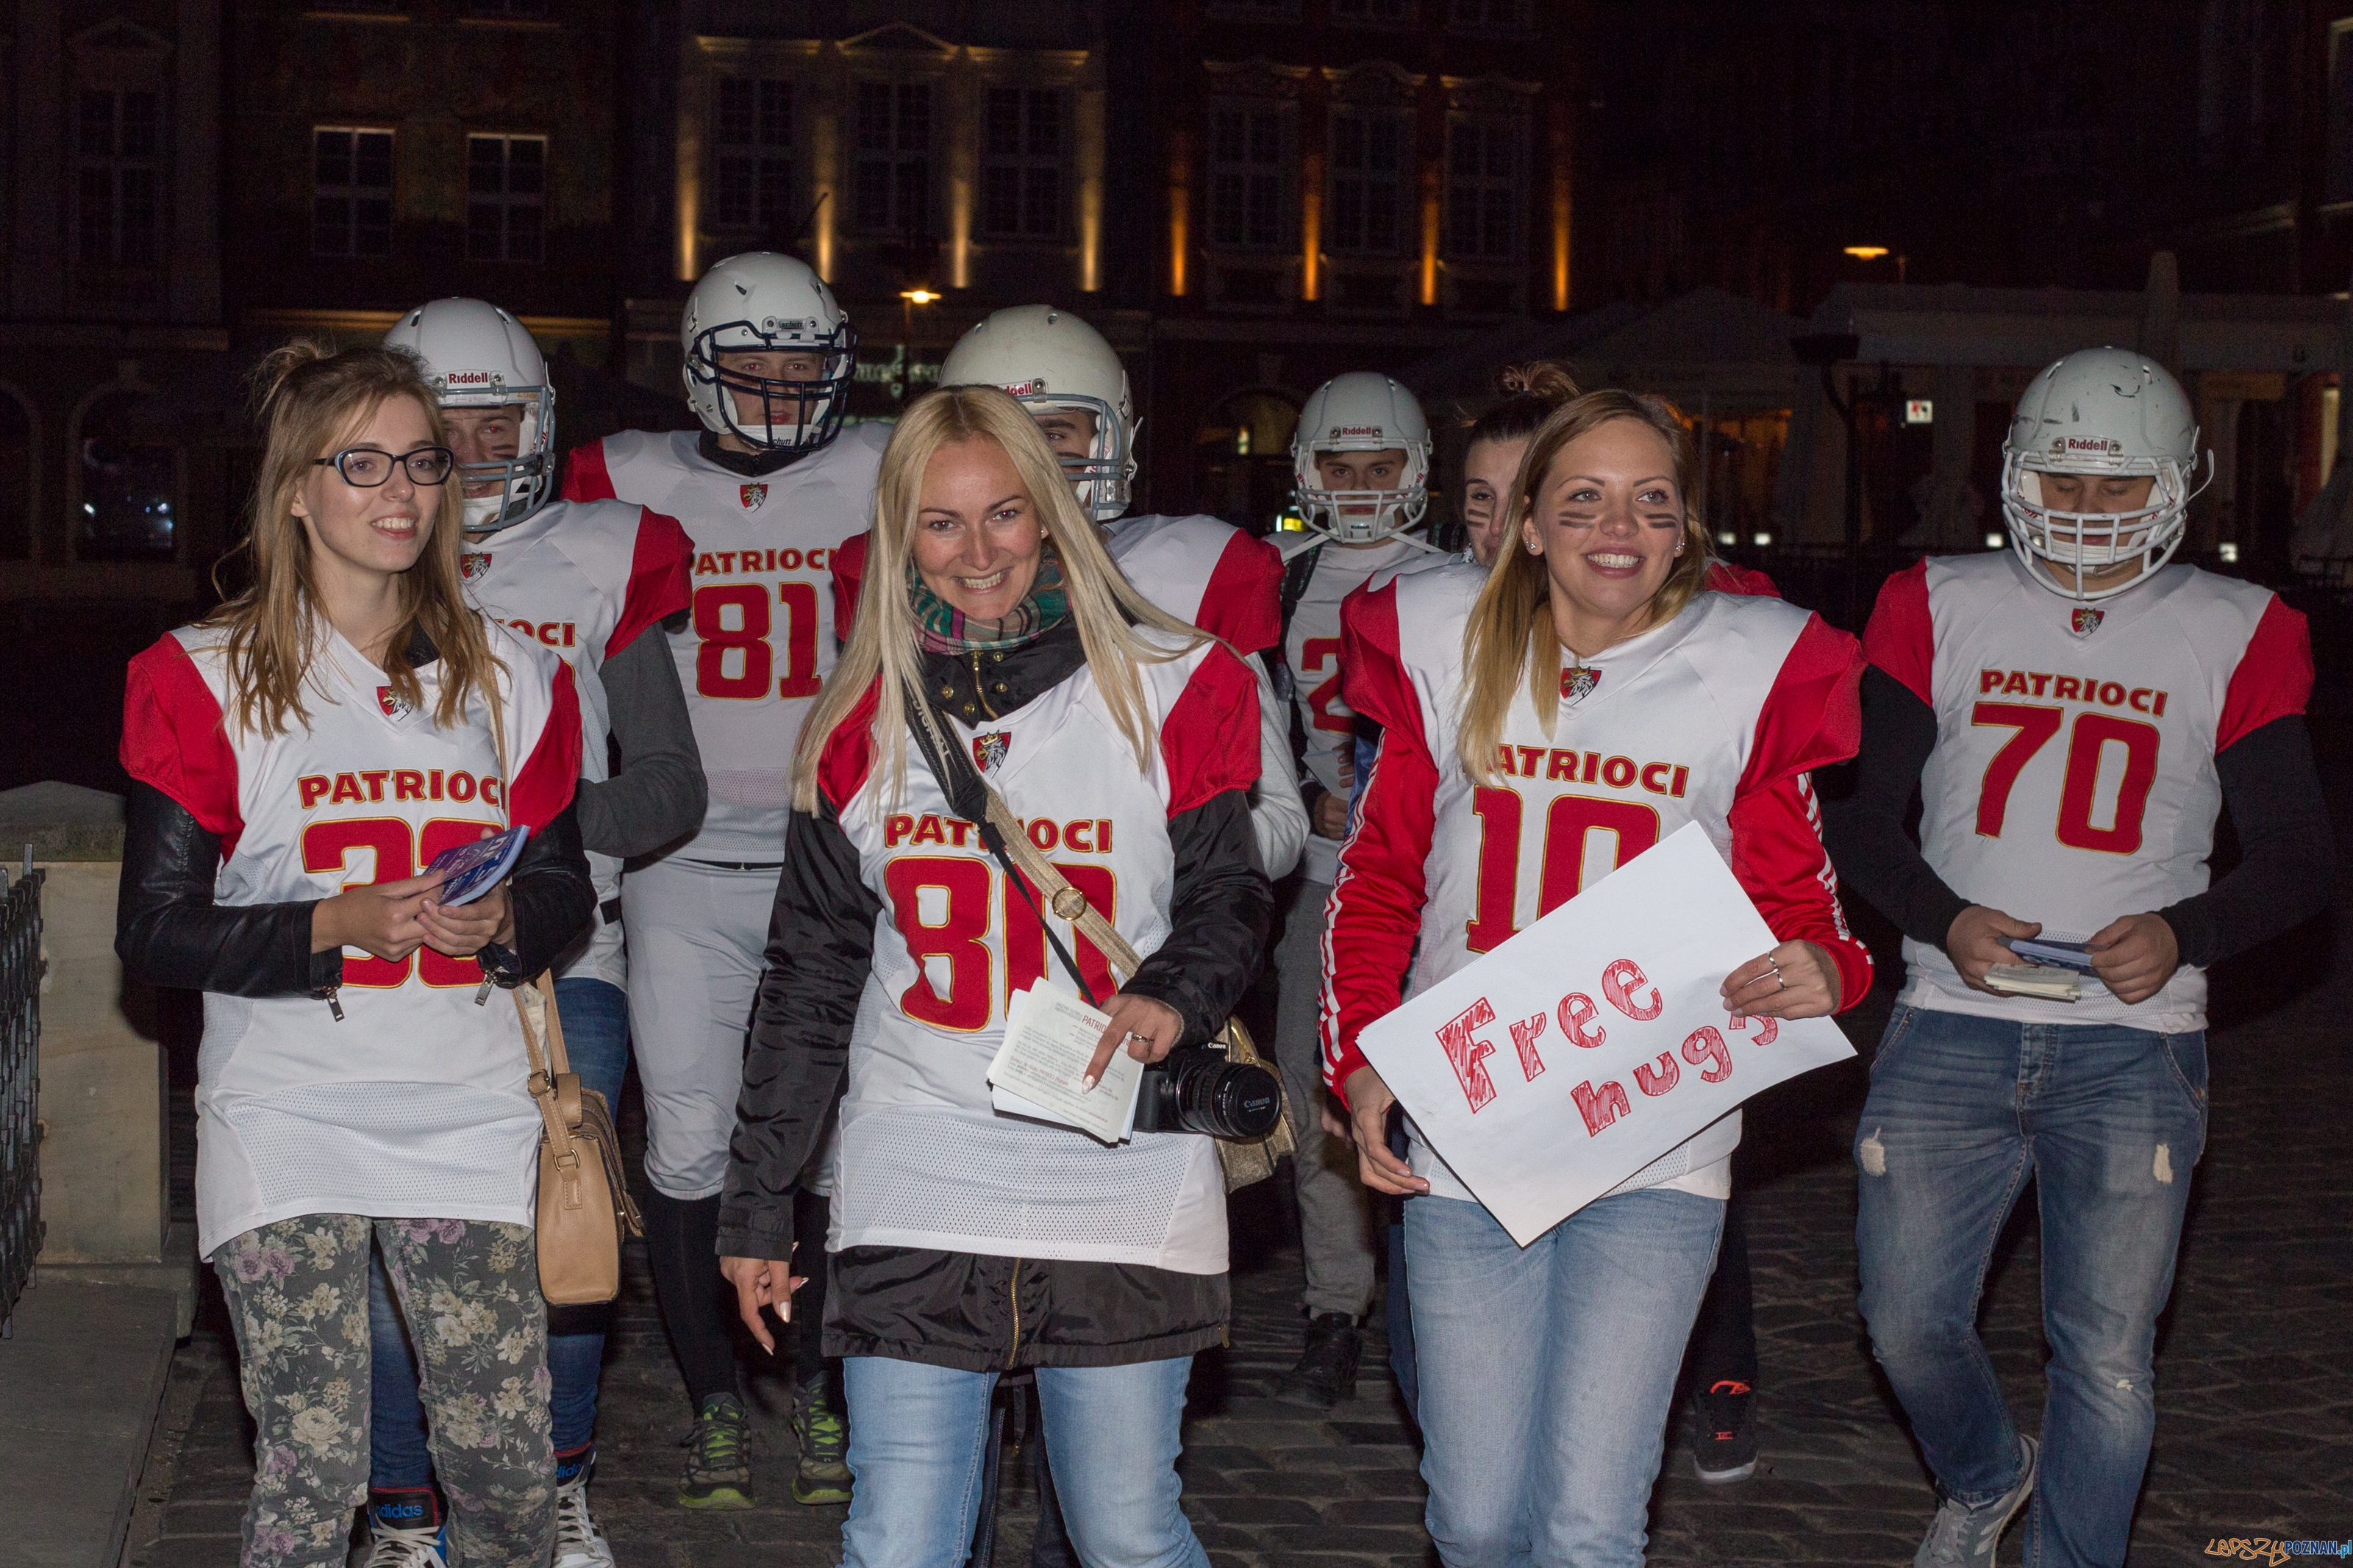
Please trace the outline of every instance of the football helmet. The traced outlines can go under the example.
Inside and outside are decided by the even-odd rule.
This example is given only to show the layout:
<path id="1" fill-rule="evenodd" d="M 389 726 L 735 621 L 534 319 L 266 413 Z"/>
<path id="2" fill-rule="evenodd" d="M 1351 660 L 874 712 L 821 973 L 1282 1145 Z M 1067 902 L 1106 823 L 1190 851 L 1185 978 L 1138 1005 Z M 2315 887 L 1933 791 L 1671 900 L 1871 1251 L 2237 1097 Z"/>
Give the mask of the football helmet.
<path id="1" fill-rule="evenodd" d="M 2000 500 L 2014 549 L 2037 581 L 2068 598 L 2088 602 L 2123 593 L 2163 567 L 2185 535 L 2188 506 L 2199 490 L 2199 432 L 2191 405 L 2174 377 L 2148 357 L 2112 347 L 2072 352 L 2037 374 L 2019 401 L 2004 446 Z M 2131 511 L 2091 512 L 2059 510 L 2045 501 L 2042 475 L 2153 478 L 2147 503 Z M 2080 575 L 2138 558 L 2138 573 L 2113 585 L 2086 589 Z M 2211 452 L 2207 454 L 2207 481 L 2214 475 Z"/>
<path id="2" fill-rule="evenodd" d="M 463 498 L 465 531 L 476 533 L 493 531 L 526 520 L 549 498 L 554 447 L 554 393 L 547 379 L 544 358 L 528 331 L 507 310 L 478 300 L 451 297 L 419 306 L 404 314 L 384 338 L 385 346 L 409 351 L 422 362 L 427 382 L 442 409 L 522 406 L 518 450 L 512 459 L 462 465 L 459 474 L 465 484 L 495 483 L 498 488 L 486 495 Z"/>
<path id="3" fill-rule="evenodd" d="M 1392 378 L 1375 372 L 1345 372 L 1325 383 L 1308 397 L 1297 425 L 1292 447 L 1296 500 L 1305 527 L 1342 544 L 1375 543 L 1419 525 L 1426 510 L 1432 445 L 1425 416 L 1414 395 Z M 1391 490 L 1333 490 L 1324 488 L 1315 461 L 1319 453 L 1401 449 L 1407 456 L 1399 487 Z"/>
<path id="4" fill-rule="evenodd" d="M 1078 317 L 1047 305 L 1029 305 L 998 310 L 978 322 L 959 340 L 940 366 L 940 384 L 997 385 L 1032 409 L 1082 409 L 1094 415 L 1095 437 L 1084 458 L 1064 458 L 1060 461 L 1090 518 L 1098 523 L 1109 522 L 1128 510 L 1135 469 L 1134 445 L 1137 427 L 1128 375 L 1116 353 L 1098 331 Z"/>
<path id="5" fill-rule="evenodd" d="M 857 334 L 824 281 L 804 261 L 772 252 L 750 252 L 724 258 L 710 268 L 690 294 L 681 317 L 682 374 L 688 402 L 704 426 L 716 435 L 733 435 L 757 452 L 811 451 L 824 447 L 839 434 L 855 377 Z M 822 374 L 807 381 L 762 379 L 722 370 L 720 353 L 744 351 L 813 353 L 823 356 Z M 751 422 L 740 417 L 736 393 L 755 398 L 762 416 Z"/>

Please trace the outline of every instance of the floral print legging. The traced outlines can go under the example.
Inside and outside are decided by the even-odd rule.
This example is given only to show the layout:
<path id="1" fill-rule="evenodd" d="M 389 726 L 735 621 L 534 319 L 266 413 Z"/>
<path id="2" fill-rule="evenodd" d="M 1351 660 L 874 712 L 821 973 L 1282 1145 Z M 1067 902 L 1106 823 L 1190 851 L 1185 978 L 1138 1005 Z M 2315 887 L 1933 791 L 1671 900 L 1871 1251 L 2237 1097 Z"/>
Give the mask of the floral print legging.
<path id="1" fill-rule="evenodd" d="M 380 1247 L 417 1352 L 436 1467 L 449 1504 L 454 1557 L 474 1568 L 543 1568 L 551 1549 L 554 1493 L 544 1306 L 538 1286 L 533 1234 L 525 1225 L 311 1214 L 248 1231 L 222 1245 L 211 1257 L 235 1324 L 245 1405 L 257 1425 L 255 1481 L 244 1519 L 242 1568 L 342 1568 L 353 1510 L 364 1501 L 369 1476 L 369 1271 L 371 1242 Z"/>

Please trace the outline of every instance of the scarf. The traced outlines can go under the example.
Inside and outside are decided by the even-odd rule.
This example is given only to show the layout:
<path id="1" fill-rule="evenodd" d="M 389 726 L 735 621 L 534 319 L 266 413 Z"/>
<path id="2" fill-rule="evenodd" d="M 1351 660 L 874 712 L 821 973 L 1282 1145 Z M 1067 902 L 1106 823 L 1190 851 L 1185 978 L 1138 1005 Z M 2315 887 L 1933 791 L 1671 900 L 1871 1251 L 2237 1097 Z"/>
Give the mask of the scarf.
<path id="1" fill-rule="evenodd" d="M 923 646 L 927 652 L 959 655 L 978 651 L 1006 650 L 1028 642 L 1061 623 L 1070 614 L 1060 560 L 1050 549 L 1041 554 L 1036 578 L 1028 595 L 1002 619 L 990 621 L 968 616 L 932 592 L 911 561 L 907 573 L 911 608 L 920 626 Z"/>

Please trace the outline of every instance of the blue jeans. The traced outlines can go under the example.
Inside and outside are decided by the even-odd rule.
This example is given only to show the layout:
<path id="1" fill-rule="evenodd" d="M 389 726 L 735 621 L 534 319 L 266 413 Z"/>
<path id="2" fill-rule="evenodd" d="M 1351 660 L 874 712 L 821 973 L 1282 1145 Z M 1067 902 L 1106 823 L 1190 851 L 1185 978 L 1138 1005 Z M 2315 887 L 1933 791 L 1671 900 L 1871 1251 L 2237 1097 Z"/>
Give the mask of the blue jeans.
<path id="1" fill-rule="evenodd" d="M 371 1265 L 369 1293 L 371 1347 L 371 1485 L 381 1488 L 426 1487 L 432 1473 L 424 1409 L 419 1400 L 416 1363 L 379 1256 Z M 593 1439 L 607 1307 L 551 1307 L 548 1345 L 554 1447 L 559 1455 L 577 1449 Z M 609 1106 L 617 1106 L 628 1062 L 628 1040 L 626 993 L 606 981 L 579 977 L 558 979 L 556 992 L 567 1057 L 584 1087 L 604 1094 Z"/>
<path id="2" fill-rule="evenodd" d="M 1994 1243 L 2030 1174 L 2035 1179 L 2041 1223 L 2044 1334 L 2051 1347 L 2039 1474 L 2028 1522 L 2027 1564 L 2122 1564 L 2154 1427 L 2155 1322 L 2168 1296 L 2191 1168 L 2202 1152 L 2208 1109 L 2203 1033 L 2168 1035 L 2120 1026 L 2038 1025 L 1899 1006 L 1882 1042 L 1857 1133 L 1861 1302 L 1876 1356 L 1908 1414 L 1928 1465 L 1948 1497 L 1979 1504 L 2016 1485 L 2021 1455 L 2016 1429 L 1974 1322 Z"/>
<path id="3" fill-rule="evenodd" d="M 844 1530 L 842 1568 L 960 1568 L 969 1552 L 977 1520 L 990 1397 L 998 1376 L 878 1357 L 849 1357 L 843 1362 L 849 1417 L 849 1463 L 854 1478 L 853 1499 Z M 1179 1507 L 1181 1483 L 1176 1470 L 1190 1356 L 1107 1368 L 1039 1368 L 1036 1373 L 1048 1458 L 1070 1539 L 1088 1568 L 1208 1568 L 1208 1558 Z"/>
<path id="4" fill-rule="evenodd" d="M 1427 1195 L 1406 1202 L 1405 1221 L 1430 1533 L 1446 1568 L 1640 1568 L 1644 1560 L 1648 1503 L 1662 1457 L 1665 1430 L 1683 1351 L 1710 1276 L 1725 1205 L 1720 1200 L 1658 1187 L 1597 1200 L 1522 1249 L 1481 1204 Z"/>

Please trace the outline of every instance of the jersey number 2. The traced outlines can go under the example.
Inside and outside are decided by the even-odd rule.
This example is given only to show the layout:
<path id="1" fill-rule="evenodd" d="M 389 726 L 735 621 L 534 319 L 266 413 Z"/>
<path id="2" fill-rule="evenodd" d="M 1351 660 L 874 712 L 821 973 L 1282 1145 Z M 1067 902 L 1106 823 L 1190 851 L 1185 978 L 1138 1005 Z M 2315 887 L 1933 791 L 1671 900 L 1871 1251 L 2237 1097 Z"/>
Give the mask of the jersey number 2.
<path id="1" fill-rule="evenodd" d="M 1314 729 L 1348 734 L 1353 729 L 1351 718 L 1345 710 L 1335 714 L 1333 710 L 1341 698 L 1342 671 L 1338 661 L 1343 641 L 1338 637 L 1306 638 L 1302 645 L 1302 664 L 1310 677 L 1321 671 L 1329 660 L 1333 673 L 1312 689 L 1306 699 Z"/>
<path id="2" fill-rule="evenodd" d="M 818 667 L 818 600 L 813 584 L 787 580 L 776 585 L 786 621 L 784 674 L 776 676 L 771 642 L 772 614 L 765 586 L 755 583 L 719 584 L 696 589 L 692 600 L 692 622 L 699 642 L 696 661 L 696 692 L 702 697 L 747 700 L 814 697 L 822 684 Z M 736 625 L 727 626 L 731 612 Z"/>
<path id="3" fill-rule="evenodd" d="M 347 867 L 353 851 L 364 848 L 374 852 L 374 874 L 366 884 L 346 879 L 344 889 L 406 879 L 441 853 L 480 838 L 485 829 L 499 831 L 502 824 L 436 818 L 415 831 L 404 818 L 388 817 L 316 821 L 305 828 L 300 839 L 304 869 L 311 873 L 341 871 Z M 378 958 L 344 959 L 343 984 L 357 987 L 389 988 L 405 984 L 414 965 L 425 984 L 439 987 L 477 986 L 483 977 L 480 963 L 474 958 L 454 958 L 428 947 L 420 947 L 412 955 L 393 962 Z"/>
<path id="4" fill-rule="evenodd" d="M 2142 843 L 2145 809 L 2157 775 L 2160 733 L 2154 725 L 2087 710 L 2077 714 L 2070 736 L 2054 830 L 2058 843 L 2079 849 L 2123 855 L 2136 854 Z M 2051 706 L 1979 701 L 1973 709 L 1971 724 L 2012 727 L 2017 732 L 1996 752 L 1985 769 L 1976 821 L 1976 833 L 1986 837 L 2002 837 L 2010 795 L 2024 767 L 2062 728 L 2063 710 Z M 2117 784 L 2111 826 L 2100 827 L 2091 821 L 2102 759 L 2110 743 L 2123 747 L 2123 772 Z"/>

